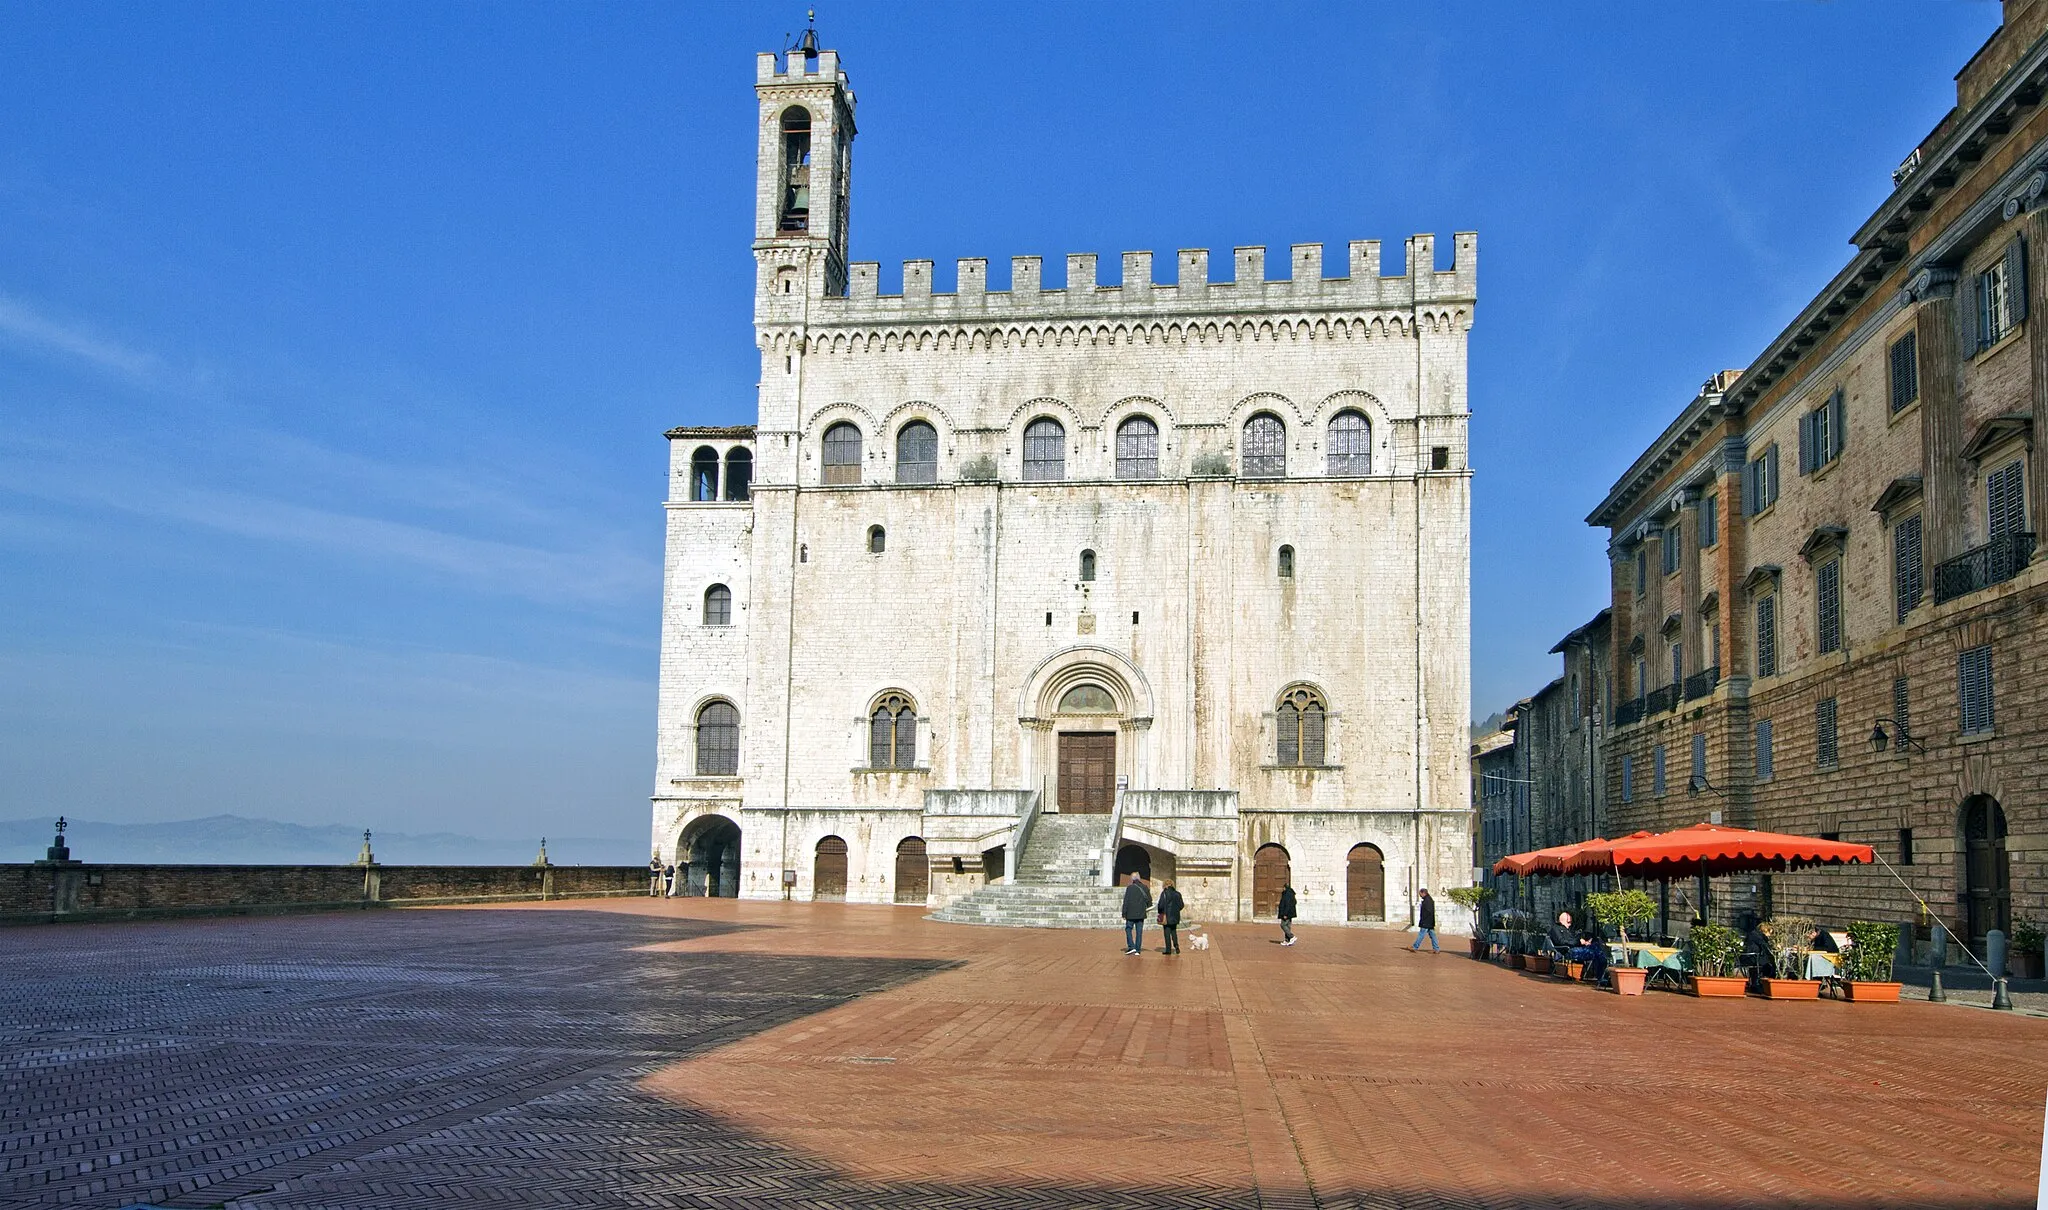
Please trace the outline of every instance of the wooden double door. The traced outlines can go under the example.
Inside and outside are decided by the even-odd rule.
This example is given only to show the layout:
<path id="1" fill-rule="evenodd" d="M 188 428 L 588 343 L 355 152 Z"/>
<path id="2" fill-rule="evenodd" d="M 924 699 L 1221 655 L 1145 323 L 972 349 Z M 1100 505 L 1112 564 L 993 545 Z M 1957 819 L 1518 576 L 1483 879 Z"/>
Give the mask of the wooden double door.
<path id="1" fill-rule="evenodd" d="M 1058 808 L 1061 813 L 1108 813 L 1113 809 L 1116 777 L 1116 732 L 1060 732 L 1058 736 Z"/>

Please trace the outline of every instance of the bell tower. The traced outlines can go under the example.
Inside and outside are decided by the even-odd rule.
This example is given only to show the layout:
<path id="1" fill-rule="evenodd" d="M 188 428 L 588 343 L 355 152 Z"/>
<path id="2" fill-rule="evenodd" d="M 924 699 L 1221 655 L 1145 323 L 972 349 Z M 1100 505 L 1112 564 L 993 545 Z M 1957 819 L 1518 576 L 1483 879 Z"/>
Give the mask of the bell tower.
<path id="1" fill-rule="evenodd" d="M 800 315 L 806 299 L 846 293 L 850 152 L 855 133 L 855 98 L 834 50 L 820 50 L 814 26 L 783 54 L 765 53 L 757 57 L 757 96 L 760 101 L 756 235 L 754 246 L 757 262 L 757 322 L 772 322 Z"/>

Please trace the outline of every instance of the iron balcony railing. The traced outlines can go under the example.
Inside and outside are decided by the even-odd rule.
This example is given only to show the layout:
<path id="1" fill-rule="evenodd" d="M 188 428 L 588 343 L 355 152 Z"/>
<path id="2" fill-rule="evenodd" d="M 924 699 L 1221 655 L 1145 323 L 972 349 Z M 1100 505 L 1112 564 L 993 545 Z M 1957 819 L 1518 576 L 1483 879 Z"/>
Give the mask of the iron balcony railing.
<path id="1" fill-rule="evenodd" d="M 1934 596 L 1936 603 L 1943 603 L 2013 578 L 2029 563 L 2035 547 L 2035 534 L 2028 532 L 2006 534 L 1936 566 L 1934 578 Z"/>
<path id="2" fill-rule="evenodd" d="M 1681 686 L 1675 683 L 1658 688 L 1650 692 L 1645 699 L 1645 715 L 1667 712 L 1676 709 L 1680 701 Z"/>
<path id="3" fill-rule="evenodd" d="M 1684 700 L 1689 701 L 1710 695 L 1718 683 L 1720 672 L 1719 666 L 1713 666 L 1687 677 L 1684 686 Z"/>
<path id="4" fill-rule="evenodd" d="M 1613 726 L 1620 727 L 1639 722 L 1645 715 L 1645 699 L 1637 698 L 1618 704 L 1613 713 Z"/>

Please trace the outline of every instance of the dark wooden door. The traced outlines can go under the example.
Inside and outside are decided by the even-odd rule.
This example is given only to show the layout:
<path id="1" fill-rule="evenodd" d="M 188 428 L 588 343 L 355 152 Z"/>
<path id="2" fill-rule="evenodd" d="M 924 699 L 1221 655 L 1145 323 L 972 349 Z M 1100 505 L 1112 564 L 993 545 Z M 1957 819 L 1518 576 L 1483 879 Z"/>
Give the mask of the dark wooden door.
<path id="1" fill-rule="evenodd" d="M 846 892 L 848 863 L 847 847 L 843 839 L 829 835 L 817 844 L 814 865 L 814 900 L 844 900 Z"/>
<path id="2" fill-rule="evenodd" d="M 1347 858 L 1347 919 L 1354 921 L 1381 921 L 1385 919 L 1383 854 L 1371 844 L 1361 844 L 1353 847 Z"/>
<path id="3" fill-rule="evenodd" d="M 925 842 L 920 837 L 910 837 L 902 841 L 897 848 L 895 874 L 895 901 L 900 904 L 924 904 L 929 894 L 929 866 Z"/>
<path id="4" fill-rule="evenodd" d="M 1116 769 L 1116 736 L 1114 732 L 1061 732 L 1058 737 L 1058 802 L 1061 813 L 1108 813 L 1113 809 Z"/>
<path id="5" fill-rule="evenodd" d="M 1964 810 L 1965 854 L 1965 892 L 1968 932 L 1973 945 L 1980 945 L 1991 929 L 2010 930 L 2009 868 L 2005 819 L 2001 807 L 1993 800 L 1982 796 L 1971 799 Z"/>
<path id="6" fill-rule="evenodd" d="M 1290 861 L 1288 852 L 1278 844 L 1267 844 L 1255 852 L 1253 867 L 1253 915 L 1258 918 L 1270 919 L 1276 916 L 1281 892 L 1291 881 Z"/>

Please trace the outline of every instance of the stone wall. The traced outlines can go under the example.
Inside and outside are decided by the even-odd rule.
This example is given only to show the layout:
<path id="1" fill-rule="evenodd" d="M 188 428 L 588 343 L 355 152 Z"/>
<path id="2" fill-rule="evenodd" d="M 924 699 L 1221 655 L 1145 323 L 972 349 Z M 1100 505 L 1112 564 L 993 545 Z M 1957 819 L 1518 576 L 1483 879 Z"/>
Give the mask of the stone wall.
<path id="1" fill-rule="evenodd" d="M 644 867 L 385 866 L 60 864 L 0 864 L 0 922 L 23 923 L 59 920 L 242 913 L 647 894 L 649 874 Z"/>

